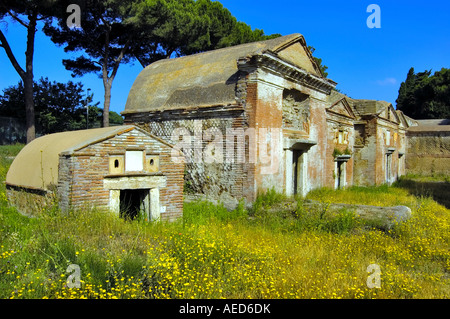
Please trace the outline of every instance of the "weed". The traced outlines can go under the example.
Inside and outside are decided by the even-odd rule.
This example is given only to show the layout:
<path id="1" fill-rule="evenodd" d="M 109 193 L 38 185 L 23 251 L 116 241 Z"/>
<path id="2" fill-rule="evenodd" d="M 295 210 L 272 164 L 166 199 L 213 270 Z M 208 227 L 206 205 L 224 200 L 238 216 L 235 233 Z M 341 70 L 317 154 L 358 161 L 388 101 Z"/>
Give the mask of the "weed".
<path id="1" fill-rule="evenodd" d="M 415 197 L 402 188 L 384 186 L 368 188 L 351 187 L 345 190 L 320 189 L 309 193 L 306 199 L 290 199 L 273 191 L 260 195 L 250 212 L 246 210 L 242 201 L 236 210 L 229 212 L 220 204 L 216 205 L 203 201 L 185 203 L 183 219 L 175 222 L 144 223 L 137 221 L 125 221 L 105 212 L 89 209 L 85 209 L 62 214 L 56 210 L 45 210 L 36 218 L 24 217 L 0 198 L 0 298 L 58 298 L 72 299 L 97 298 L 308 298 L 450 298 L 450 278 L 450 215 L 449 210 L 429 198 Z M 406 205 L 412 208 L 412 218 L 388 231 L 377 230 L 361 222 L 350 209 L 331 214 L 327 208 L 329 202 L 383 206 Z M 374 263 L 381 267 L 381 289 L 367 288 L 367 266 Z M 81 288 L 67 288 L 67 266 L 73 263 L 79 265 L 81 272 Z M 312 209 L 305 205 L 307 198 L 324 203 L 322 209 Z M 8 163 L 0 157 L 0 175 L 5 178 Z M 4 194 L 4 188 L 0 188 L 0 194 Z"/>

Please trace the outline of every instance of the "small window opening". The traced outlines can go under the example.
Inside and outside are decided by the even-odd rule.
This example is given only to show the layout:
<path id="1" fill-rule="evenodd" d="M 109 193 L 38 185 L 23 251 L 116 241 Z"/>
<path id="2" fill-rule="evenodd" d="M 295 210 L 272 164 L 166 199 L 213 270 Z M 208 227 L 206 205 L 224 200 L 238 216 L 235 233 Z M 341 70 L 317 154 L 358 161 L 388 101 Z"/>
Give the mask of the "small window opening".
<path id="1" fill-rule="evenodd" d="M 117 168 L 119 167 L 119 161 L 117 158 L 114 162 L 114 167 Z"/>
<path id="2" fill-rule="evenodd" d="M 154 164 L 154 159 L 150 159 L 150 165 L 153 166 Z"/>

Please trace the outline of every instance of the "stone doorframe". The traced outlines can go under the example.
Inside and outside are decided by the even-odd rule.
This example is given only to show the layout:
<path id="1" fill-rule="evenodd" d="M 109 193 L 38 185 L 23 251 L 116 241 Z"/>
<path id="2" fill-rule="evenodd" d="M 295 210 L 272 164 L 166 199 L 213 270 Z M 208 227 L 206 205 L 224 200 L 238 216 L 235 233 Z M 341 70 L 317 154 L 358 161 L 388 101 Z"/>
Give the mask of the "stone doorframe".
<path id="1" fill-rule="evenodd" d="M 386 149 L 385 158 L 386 161 L 385 166 L 385 182 L 389 185 L 393 184 L 392 183 L 392 155 L 395 151 L 396 149 L 393 147 L 389 147 Z"/>
<path id="2" fill-rule="evenodd" d="M 340 156 L 336 156 L 334 161 L 335 163 L 335 168 L 334 172 L 335 176 L 335 189 L 344 188 L 346 187 L 346 175 L 347 177 L 346 168 L 348 160 L 351 158 L 351 155 L 338 155 Z"/>
<path id="3" fill-rule="evenodd" d="M 285 192 L 287 196 L 292 196 L 298 194 L 302 197 L 306 195 L 307 191 L 306 184 L 307 174 L 307 170 L 308 152 L 311 147 L 317 144 L 317 142 L 309 140 L 303 139 L 295 139 L 285 138 L 284 141 L 283 147 L 285 155 Z M 298 156 L 297 167 L 297 173 L 293 172 L 294 167 L 293 163 L 294 157 L 294 153 L 300 151 L 303 153 Z M 294 190 L 294 185 L 297 184 L 297 190 Z M 294 178 L 298 178 L 295 184 Z"/>
<path id="4" fill-rule="evenodd" d="M 106 176 L 104 179 L 104 188 L 109 190 L 109 210 L 117 216 L 120 217 L 120 190 L 130 190 L 137 189 L 148 190 L 148 194 L 144 197 L 143 202 L 144 210 L 146 217 L 149 221 L 154 221 L 159 220 L 161 211 L 160 202 L 159 189 L 166 186 L 166 176 L 160 175 L 137 175 L 133 176 L 127 175 L 121 175 L 117 176 Z"/>

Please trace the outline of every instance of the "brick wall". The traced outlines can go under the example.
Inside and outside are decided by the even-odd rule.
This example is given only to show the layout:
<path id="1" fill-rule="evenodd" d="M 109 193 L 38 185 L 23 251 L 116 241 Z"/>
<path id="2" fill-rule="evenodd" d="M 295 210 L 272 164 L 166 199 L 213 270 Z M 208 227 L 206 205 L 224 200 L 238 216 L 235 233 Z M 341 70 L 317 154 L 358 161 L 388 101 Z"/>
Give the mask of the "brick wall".
<path id="1" fill-rule="evenodd" d="M 63 208 L 71 207 L 76 208 L 88 208 L 92 207 L 107 208 L 109 204 L 110 191 L 103 187 L 104 176 L 109 175 L 109 154 L 125 154 L 126 149 L 135 148 L 143 149 L 145 153 L 160 154 L 159 161 L 160 172 L 167 177 L 167 186 L 160 189 L 160 206 L 166 206 L 166 211 L 161 214 L 161 220 L 172 220 L 181 216 L 183 207 L 183 182 L 184 163 L 173 163 L 171 156 L 172 148 L 136 130 L 132 130 L 123 134 L 87 147 L 75 152 L 72 156 L 60 156 L 59 195 Z"/>
<path id="2" fill-rule="evenodd" d="M 254 164 L 248 162 L 247 157 L 243 163 L 237 156 L 241 152 L 248 155 L 248 138 L 244 140 L 244 149 L 238 138 L 234 138 L 234 157 L 233 162 L 229 162 L 226 152 L 227 130 L 235 130 L 239 129 L 243 132 L 250 127 L 254 112 L 252 104 L 255 100 L 256 84 L 248 84 L 246 75 L 242 73 L 236 87 L 236 96 L 239 106 L 212 106 L 204 108 L 184 110 L 169 110 L 162 112 L 149 112 L 126 115 L 125 122 L 134 124 L 174 145 L 179 144 L 171 138 L 176 129 L 185 128 L 189 134 L 191 150 L 186 153 L 188 157 L 185 168 L 184 180 L 179 184 L 185 187 L 186 197 L 191 198 L 194 194 L 206 199 L 221 201 L 226 207 L 231 208 L 235 207 L 240 199 L 244 197 L 248 201 L 254 201 Z M 206 146 L 220 146 L 215 142 L 222 139 L 222 156 L 217 156 L 210 162 L 205 161 L 205 155 L 210 153 Z M 200 156 L 195 156 L 194 149 L 200 150 Z M 204 133 L 211 133 L 209 140 Z M 215 131 L 221 134 L 214 135 Z"/>

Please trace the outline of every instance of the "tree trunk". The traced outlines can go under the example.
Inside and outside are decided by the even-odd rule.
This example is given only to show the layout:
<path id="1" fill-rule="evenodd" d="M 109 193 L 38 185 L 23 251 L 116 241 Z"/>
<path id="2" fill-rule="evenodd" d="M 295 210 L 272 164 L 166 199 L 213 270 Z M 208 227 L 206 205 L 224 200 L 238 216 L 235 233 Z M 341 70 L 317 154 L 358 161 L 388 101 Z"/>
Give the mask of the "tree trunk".
<path id="1" fill-rule="evenodd" d="M 26 57 L 25 76 L 23 79 L 24 85 L 24 94 L 26 113 L 27 141 L 27 144 L 35 139 L 35 114 L 34 110 L 33 89 L 33 64 L 34 46 L 36 29 L 37 17 L 37 13 L 38 12 L 34 11 L 29 14 L 29 21 L 27 33 L 27 48 L 25 53 Z"/>
<path id="2" fill-rule="evenodd" d="M 109 46 L 109 38 L 111 30 L 111 27 L 105 23 L 107 27 L 105 35 L 104 54 L 102 64 L 102 74 L 105 93 L 104 94 L 104 101 L 103 114 L 102 127 L 109 127 L 109 110 L 111 97 L 111 93 L 112 79 L 109 78 L 108 73 L 108 68 Z"/>
<path id="3" fill-rule="evenodd" d="M 31 142 L 31 141 L 35 139 L 35 113 L 34 109 L 33 90 L 33 75 L 27 73 L 24 80 L 23 79 L 24 85 L 24 94 L 25 106 L 26 118 L 27 140 L 27 144 Z"/>
<path id="4" fill-rule="evenodd" d="M 14 19 L 27 28 L 27 46 L 25 54 L 26 59 L 25 66 L 25 70 L 21 68 L 11 49 L 7 40 L 2 31 L 0 29 L 0 47 L 3 47 L 10 61 L 22 80 L 24 85 L 24 96 L 26 117 L 27 137 L 27 143 L 29 143 L 35 139 L 35 118 L 33 94 L 33 61 L 35 37 L 37 20 L 37 11 L 31 11 L 28 16 L 29 22 L 27 24 L 16 17 Z"/>
<path id="5" fill-rule="evenodd" d="M 107 80 L 108 81 L 104 81 L 104 87 L 105 91 L 104 98 L 103 117 L 102 127 L 109 127 L 109 113 L 111 96 L 111 92 L 112 84 L 111 82 Z"/>

